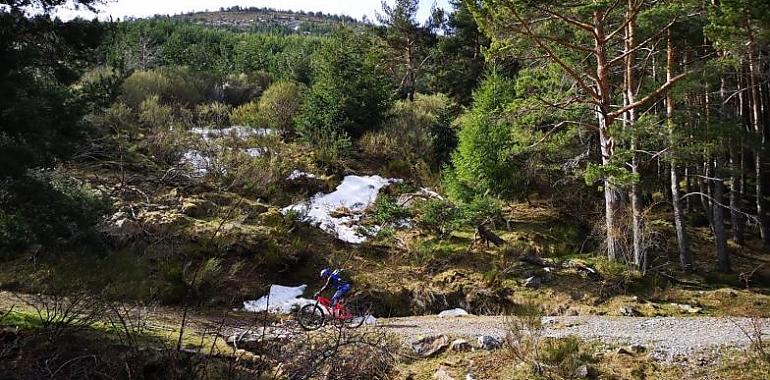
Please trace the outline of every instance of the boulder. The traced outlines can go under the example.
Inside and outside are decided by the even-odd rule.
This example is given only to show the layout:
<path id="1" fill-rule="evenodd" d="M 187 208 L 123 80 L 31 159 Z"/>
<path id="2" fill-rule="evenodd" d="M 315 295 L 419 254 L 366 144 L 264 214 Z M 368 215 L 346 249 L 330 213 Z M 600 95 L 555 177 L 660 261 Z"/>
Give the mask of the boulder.
<path id="1" fill-rule="evenodd" d="M 636 356 L 644 353 L 648 350 L 645 346 L 639 345 L 629 345 L 631 346 L 622 347 L 617 350 L 618 355 L 619 354 L 632 356 Z"/>
<path id="2" fill-rule="evenodd" d="M 280 211 L 279 209 L 275 208 L 271 208 L 264 212 L 259 215 L 259 220 L 260 224 L 270 227 L 276 227 L 280 226 L 284 224 L 285 217 Z"/>
<path id="3" fill-rule="evenodd" d="M 636 317 L 641 316 L 641 314 L 639 310 L 635 307 L 630 305 L 625 305 L 620 307 L 619 312 L 620 315 L 630 317 Z"/>
<path id="4" fill-rule="evenodd" d="M 574 375 L 575 378 L 584 379 L 594 379 L 598 377 L 598 373 L 594 367 L 584 364 L 577 368 Z"/>
<path id="5" fill-rule="evenodd" d="M 195 218 L 200 218 L 208 216 L 215 211 L 217 206 L 214 203 L 207 200 L 196 198 L 187 198 L 182 200 L 182 204 L 180 208 L 181 213 L 187 216 Z"/>
<path id="6" fill-rule="evenodd" d="M 468 341 L 463 339 L 455 339 L 450 345 L 450 350 L 456 352 L 464 352 L 471 351 L 472 347 Z"/>
<path id="7" fill-rule="evenodd" d="M 691 314 L 696 314 L 701 312 L 702 308 L 686 304 L 682 304 L 672 303 L 671 305 L 676 307 L 680 309 L 683 312 Z"/>
<path id="8" fill-rule="evenodd" d="M 425 337 L 413 343 L 412 344 L 412 348 L 416 354 L 422 357 L 432 357 L 444 351 L 449 345 L 449 338 L 445 335 L 438 335 L 436 336 L 431 336 Z"/>
<path id="9" fill-rule="evenodd" d="M 445 310 L 439 313 L 438 316 L 442 318 L 455 317 L 459 317 L 468 316 L 469 314 L 467 311 L 461 308 L 454 308 L 456 309 Z"/>
<path id="10" fill-rule="evenodd" d="M 478 345 L 480 349 L 487 350 L 489 351 L 498 349 L 502 347 L 503 341 L 495 337 L 485 335 L 477 336 Z"/>
<path id="11" fill-rule="evenodd" d="M 225 340 L 227 344 L 239 350 L 243 350 L 258 355 L 265 355 L 280 350 L 282 346 L 288 343 L 293 337 L 291 333 L 283 329 L 268 327 L 264 331 L 242 330 L 234 330 Z"/>
<path id="12" fill-rule="evenodd" d="M 532 276 L 524 280 L 523 285 L 525 287 L 529 288 L 533 288 L 535 289 L 540 287 L 543 282 L 542 278 L 538 276 Z"/>
<path id="13" fill-rule="evenodd" d="M 454 380 L 454 378 L 450 375 L 445 366 L 440 366 L 436 372 L 434 373 L 433 378 L 437 380 Z"/>
<path id="14" fill-rule="evenodd" d="M 257 356 L 250 352 L 243 349 L 237 349 L 235 352 L 235 356 L 237 361 L 255 361 L 257 360 Z"/>

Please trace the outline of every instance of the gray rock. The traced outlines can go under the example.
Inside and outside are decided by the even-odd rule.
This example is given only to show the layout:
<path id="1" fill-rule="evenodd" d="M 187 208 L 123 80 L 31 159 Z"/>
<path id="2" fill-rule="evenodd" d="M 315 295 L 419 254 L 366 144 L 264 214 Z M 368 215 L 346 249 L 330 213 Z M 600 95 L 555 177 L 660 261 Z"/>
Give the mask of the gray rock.
<path id="1" fill-rule="evenodd" d="M 630 317 L 636 317 L 641 315 L 641 314 L 638 309 L 637 310 L 634 306 L 628 305 L 623 305 L 619 310 L 620 315 Z"/>
<path id="2" fill-rule="evenodd" d="M 692 314 L 696 314 L 702 312 L 702 308 L 690 305 L 685 304 L 681 304 L 673 303 L 671 305 L 676 307 L 680 309 L 683 312 Z"/>
<path id="3" fill-rule="evenodd" d="M 227 344 L 239 350 L 244 350 L 256 354 L 266 354 L 278 349 L 283 345 L 290 341 L 293 337 L 289 332 L 282 329 L 267 327 L 264 331 L 240 330 L 233 331 L 225 340 Z"/>
<path id="4" fill-rule="evenodd" d="M 422 357 L 429 357 L 434 356 L 444 351 L 449 345 L 449 338 L 445 335 L 439 335 L 435 336 L 429 336 L 412 343 L 412 348 L 416 354 Z"/>
<path id="5" fill-rule="evenodd" d="M 181 213 L 185 215 L 196 218 L 204 217 L 209 215 L 215 210 L 217 206 L 212 202 L 205 200 L 197 198 L 188 198 L 183 200 L 180 209 Z"/>
<path id="6" fill-rule="evenodd" d="M 450 345 L 450 350 L 457 352 L 466 352 L 472 350 L 472 347 L 468 341 L 463 339 L 455 339 Z"/>
<path id="7" fill-rule="evenodd" d="M 448 372 L 445 366 L 440 366 L 436 372 L 434 373 L 433 378 L 437 380 L 455 380 Z"/>
<path id="8" fill-rule="evenodd" d="M 579 367 L 578 367 L 576 371 L 575 372 L 575 378 L 586 379 L 594 379 L 598 377 L 598 376 L 597 372 L 594 367 L 587 365 L 583 365 Z"/>
<path id="9" fill-rule="evenodd" d="M 622 347 L 618 349 L 617 353 L 626 355 L 633 356 L 639 355 L 645 353 L 647 350 L 647 348 L 641 345 L 629 345 L 631 346 Z"/>
<path id="10" fill-rule="evenodd" d="M 532 276 L 524 280 L 523 286 L 529 288 L 539 288 L 540 286 L 543 282 L 542 278 L 537 276 Z"/>
<path id="11" fill-rule="evenodd" d="M 477 339 L 478 344 L 481 349 L 490 351 L 501 348 L 503 344 L 502 340 L 494 337 L 485 335 L 480 335 Z"/>

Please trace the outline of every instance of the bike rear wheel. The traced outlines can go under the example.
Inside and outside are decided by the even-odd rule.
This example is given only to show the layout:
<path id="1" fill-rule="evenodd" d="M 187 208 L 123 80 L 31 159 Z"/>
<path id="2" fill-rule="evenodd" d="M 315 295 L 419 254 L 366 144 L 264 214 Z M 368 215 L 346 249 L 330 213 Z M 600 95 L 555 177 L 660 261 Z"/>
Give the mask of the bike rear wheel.
<path id="1" fill-rule="evenodd" d="M 370 310 L 371 312 L 371 307 L 358 303 L 353 303 L 345 305 L 346 310 L 349 315 L 348 317 L 341 321 L 346 328 L 354 329 L 360 327 L 371 317 Z"/>
<path id="2" fill-rule="evenodd" d="M 321 329 L 325 322 L 325 314 L 320 306 L 316 304 L 308 304 L 299 309 L 297 319 L 299 323 L 302 328 L 309 331 Z"/>

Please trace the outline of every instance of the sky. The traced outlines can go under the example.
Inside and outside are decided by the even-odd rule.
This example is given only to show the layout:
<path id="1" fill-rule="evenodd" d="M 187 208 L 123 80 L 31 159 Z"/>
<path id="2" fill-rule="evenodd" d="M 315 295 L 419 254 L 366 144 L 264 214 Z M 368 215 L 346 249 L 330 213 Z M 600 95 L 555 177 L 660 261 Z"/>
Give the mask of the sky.
<path id="1" fill-rule="evenodd" d="M 375 20 L 375 12 L 381 8 L 381 0 L 238 0 L 108 0 L 108 3 L 99 7 L 100 11 L 97 17 L 101 19 L 133 17 L 145 17 L 158 14 L 162 15 L 184 13 L 192 11 L 217 10 L 221 7 L 228 7 L 236 5 L 244 7 L 267 7 L 284 10 L 324 12 L 334 14 L 347 15 L 360 20 L 365 15 L 371 20 Z M 66 20 L 79 16 L 88 19 L 94 18 L 95 14 L 86 10 L 76 10 L 69 4 L 56 11 L 55 15 Z M 420 10 L 418 18 L 421 22 L 429 17 L 431 7 L 435 4 L 439 7 L 450 9 L 449 0 L 420 0 Z M 394 0 L 387 0 L 391 5 Z"/>

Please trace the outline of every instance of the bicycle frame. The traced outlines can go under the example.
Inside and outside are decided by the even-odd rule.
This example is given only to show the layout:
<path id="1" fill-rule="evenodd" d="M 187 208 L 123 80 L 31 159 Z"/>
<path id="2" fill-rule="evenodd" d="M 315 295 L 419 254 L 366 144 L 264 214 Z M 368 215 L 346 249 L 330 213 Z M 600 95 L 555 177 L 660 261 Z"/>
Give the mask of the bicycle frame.
<path id="1" fill-rule="evenodd" d="M 316 304 L 320 304 L 327 314 L 333 316 L 337 320 L 345 320 L 355 317 L 351 314 L 349 314 L 342 303 L 338 302 L 334 305 L 331 304 L 331 300 L 325 297 L 317 296 L 316 299 Z"/>

